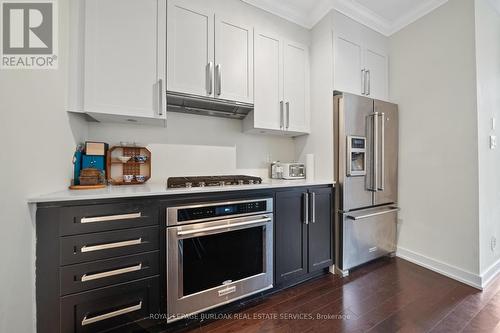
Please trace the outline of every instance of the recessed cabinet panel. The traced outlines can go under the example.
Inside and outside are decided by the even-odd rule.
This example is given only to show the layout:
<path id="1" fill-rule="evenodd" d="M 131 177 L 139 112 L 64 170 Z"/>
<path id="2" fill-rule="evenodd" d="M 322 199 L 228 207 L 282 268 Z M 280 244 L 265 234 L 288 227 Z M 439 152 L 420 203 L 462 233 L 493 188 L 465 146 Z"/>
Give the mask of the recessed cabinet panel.
<path id="1" fill-rule="evenodd" d="M 210 75 L 211 70 L 207 66 L 213 65 L 214 57 L 214 12 L 204 8 L 198 8 L 188 1 L 179 0 L 169 1 L 168 10 L 168 20 L 167 35 L 168 51 L 167 58 L 168 68 L 167 66 L 168 79 L 167 90 L 204 96 L 213 96 L 213 88 L 209 87 L 213 84 L 213 75 Z"/>
<path id="2" fill-rule="evenodd" d="M 363 93 L 362 61 L 362 46 L 355 42 L 349 40 L 340 36 L 336 36 L 334 43 L 334 89 L 340 91 L 353 93 L 359 95 Z"/>
<path id="3" fill-rule="evenodd" d="M 215 45 L 215 91 L 216 97 L 223 99 L 249 103 L 253 103 L 253 28 L 244 24 L 222 17 L 216 16 Z"/>
<path id="4" fill-rule="evenodd" d="M 156 118 L 165 118 L 165 41 L 165 32 L 166 0 L 87 0 L 85 4 L 85 58 L 84 111 L 88 112 L 137 117 Z"/>
<path id="5" fill-rule="evenodd" d="M 309 132 L 309 56 L 307 47 L 296 43 L 289 42 L 285 42 L 284 51 L 284 90 L 285 112 L 285 130 L 293 132 Z"/>
<path id="6" fill-rule="evenodd" d="M 282 107 L 283 96 L 282 73 L 282 44 L 279 38 L 262 32 L 255 32 L 255 50 L 254 54 L 255 60 L 255 106 L 254 117 L 255 127 L 276 130 L 280 130 L 282 125 Z"/>
<path id="7" fill-rule="evenodd" d="M 368 70 L 369 68 L 368 77 L 369 81 L 369 85 L 367 88 L 367 95 L 374 98 L 383 100 L 387 100 L 388 96 L 388 60 L 387 56 L 371 50 L 366 48 L 365 53 L 365 65 Z"/>
<path id="8" fill-rule="evenodd" d="M 276 284 L 286 283 L 287 281 L 296 279 L 307 274 L 307 226 L 304 219 L 305 209 L 303 205 L 305 193 L 301 191 L 288 191 L 276 193 L 275 212 L 275 239 L 276 280 Z"/>

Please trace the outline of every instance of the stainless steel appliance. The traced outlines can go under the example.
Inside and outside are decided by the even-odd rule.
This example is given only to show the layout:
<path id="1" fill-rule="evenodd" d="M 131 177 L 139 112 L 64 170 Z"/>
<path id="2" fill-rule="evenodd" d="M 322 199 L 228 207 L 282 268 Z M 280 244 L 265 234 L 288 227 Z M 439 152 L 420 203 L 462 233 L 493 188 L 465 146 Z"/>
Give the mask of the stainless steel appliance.
<path id="1" fill-rule="evenodd" d="M 273 287 L 273 198 L 259 199 L 180 206 L 167 208 L 167 300 L 168 322 L 172 322 L 193 314 L 248 296 Z"/>
<path id="2" fill-rule="evenodd" d="M 396 241 L 398 186 L 398 109 L 397 105 L 361 96 L 338 92 L 334 92 L 334 116 L 335 178 L 338 190 L 336 198 L 336 268 L 344 275 L 348 275 L 348 270 L 369 261 L 385 255 L 394 253 Z"/>
<path id="3" fill-rule="evenodd" d="M 251 176 L 237 175 L 231 176 L 207 176 L 185 177 L 172 177 L 168 178 L 167 183 L 167 188 L 187 188 L 194 187 L 217 186 L 224 186 L 245 185 L 262 184 L 262 178 L 258 177 Z"/>
<path id="4" fill-rule="evenodd" d="M 303 163 L 282 163 L 281 166 L 283 169 L 283 174 L 282 178 L 291 180 L 294 179 L 304 179 L 306 175 L 306 171 L 305 164 Z"/>
<path id="5" fill-rule="evenodd" d="M 254 108 L 254 104 L 244 103 L 216 98 L 193 95 L 167 91 L 167 107 L 168 111 L 201 115 L 237 119 L 244 119 Z"/>

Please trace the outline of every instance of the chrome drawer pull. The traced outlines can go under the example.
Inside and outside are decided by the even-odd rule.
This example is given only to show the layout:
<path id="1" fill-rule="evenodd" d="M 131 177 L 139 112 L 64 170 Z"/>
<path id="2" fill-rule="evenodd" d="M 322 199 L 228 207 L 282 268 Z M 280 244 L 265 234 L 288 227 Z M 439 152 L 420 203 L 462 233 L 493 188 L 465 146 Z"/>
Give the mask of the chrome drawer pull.
<path id="1" fill-rule="evenodd" d="M 119 220 L 132 219 L 141 218 L 142 214 L 140 212 L 138 213 L 123 214 L 117 215 L 104 216 L 96 217 L 85 217 L 81 218 L 81 223 L 93 223 L 98 222 L 115 221 Z"/>
<path id="2" fill-rule="evenodd" d="M 254 220 L 245 222 L 230 224 L 223 225 L 219 226 L 209 227 L 200 229 L 196 229 L 184 231 L 178 231 L 177 234 L 179 236 L 189 235 L 198 233 L 203 232 L 212 231 L 230 228 L 234 227 L 245 226 L 255 224 L 260 224 L 264 222 L 270 222 L 271 220 L 272 219 L 267 217 L 259 220 Z"/>
<path id="3" fill-rule="evenodd" d="M 348 218 L 355 221 L 368 218 L 386 214 L 390 213 L 397 212 L 401 209 L 399 208 L 392 208 L 392 209 L 380 212 L 370 214 L 359 216 L 354 216 L 348 215 L 347 218 Z"/>
<path id="4" fill-rule="evenodd" d="M 136 245 L 140 245 L 142 242 L 142 238 L 137 238 L 139 239 L 124 241 L 111 243 L 96 245 L 90 246 L 84 245 L 86 246 L 82 246 L 80 251 L 83 253 L 110 249 L 129 246 Z"/>
<path id="5" fill-rule="evenodd" d="M 82 275 L 81 280 L 81 282 L 84 282 L 114 276 L 132 272 L 141 270 L 142 268 L 142 263 L 139 264 L 134 266 L 114 270 L 93 274 L 88 275 L 86 274 Z"/>
<path id="6" fill-rule="evenodd" d="M 132 306 L 122 309 L 111 312 L 101 315 L 93 317 L 87 318 L 87 316 L 84 317 L 81 323 L 82 326 L 88 325 L 94 323 L 108 319 L 118 316 L 136 311 L 141 309 L 142 307 L 142 301 L 141 301 L 136 305 Z"/>

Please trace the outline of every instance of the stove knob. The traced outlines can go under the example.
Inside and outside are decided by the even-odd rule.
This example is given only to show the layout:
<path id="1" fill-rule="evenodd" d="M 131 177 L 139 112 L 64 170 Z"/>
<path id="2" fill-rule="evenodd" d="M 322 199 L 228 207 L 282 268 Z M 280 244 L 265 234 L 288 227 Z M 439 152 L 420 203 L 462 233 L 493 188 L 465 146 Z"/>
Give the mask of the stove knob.
<path id="1" fill-rule="evenodd" d="M 198 185 L 200 187 L 205 187 L 205 182 L 201 181 L 203 182 L 199 182 Z"/>
<path id="2" fill-rule="evenodd" d="M 238 185 L 244 185 L 244 180 L 238 180 Z"/>
<path id="3" fill-rule="evenodd" d="M 191 188 L 193 184 L 190 182 L 186 182 L 185 185 L 186 188 Z"/>
<path id="4" fill-rule="evenodd" d="M 225 182 L 224 181 L 220 181 L 219 184 L 221 186 L 225 186 Z"/>
<path id="5" fill-rule="evenodd" d="M 250 180 L 249 179 L 248 184 L 254 184 L 254 180 Z"/>

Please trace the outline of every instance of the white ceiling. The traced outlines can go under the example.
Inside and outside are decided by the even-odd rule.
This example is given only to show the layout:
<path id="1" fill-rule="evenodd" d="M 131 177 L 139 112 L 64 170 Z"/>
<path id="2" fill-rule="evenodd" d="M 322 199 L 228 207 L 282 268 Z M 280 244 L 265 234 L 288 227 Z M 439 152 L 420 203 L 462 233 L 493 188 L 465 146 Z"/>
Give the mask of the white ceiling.
<path id="1" fill-rule="evenodd" d="M 327 13 L 333 8 L 357 21 L 387 36 L 391 35 L 399 30 L 442 5 L 449 0 L 241 0 L 303 26 L 307 28 L 311 28 Z"/>

